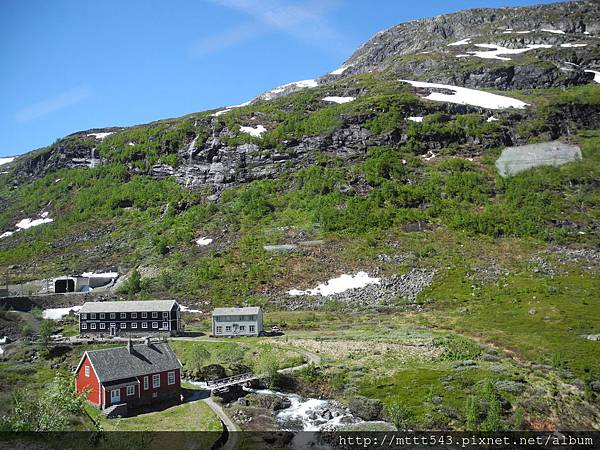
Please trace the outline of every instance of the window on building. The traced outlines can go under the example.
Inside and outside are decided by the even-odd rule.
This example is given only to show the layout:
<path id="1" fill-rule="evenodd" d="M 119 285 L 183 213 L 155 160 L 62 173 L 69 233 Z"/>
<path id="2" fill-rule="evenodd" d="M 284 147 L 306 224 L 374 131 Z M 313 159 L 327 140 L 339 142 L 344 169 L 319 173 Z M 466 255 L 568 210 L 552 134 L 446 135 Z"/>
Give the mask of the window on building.
<path id="1" fill-rule="evenodd" d="M 253 325 L 249 325 L 249 332 L 255 332 L 255 326 Z"/>
<path id="2" fill-rule="evenodd" d="M 126 323 L 120 323 L 120 327 L 121 329 L 125 329 L 126 327 Z"/>
<path id="3" fill-rule="evenodd" d="M 168 384 L 171 385 L 175 384 L 175 373 L 174 371 L 170 371 L 169 373 L 168 371 Z"/>
<path id="4" fill-rule="evenodd" d="M 91 319 L 96 319 L 96 313 L 91 313 L 90 316 Z"/>
<path id="5" fill-rule="evenodd" d="M 217 334 L 221 334 L 222 332 L 222 326 L 217 326 L 216 328 L 216 332 Z"/>
<path id="6" fill-rule="evenodd" d="M 231 326 L 226 326 L 225 328 L 226 332 L 230 332 L 231 330 Z"/>
<path id="7" fill-rule="evenodd" d="M 162 324 L 162 328 L 166 330 L 168 330 L 169 326 L 168 322 L 163 322 Z"/>
<path id="8" fill-rule="evenodd" d="M 158 374 L 154 374 L 152 377 L 152 384 L 153 388 L 157 388 L 160 387 L 160 375 Z"/>
<path id="9" fill-rule="evenodd" d="M 152 318 L 158 318 L 158 312 L 152 312 Z"/>
<path id="10" fill-rule="evenodd" d="M 85 366 L 84 373 L 85 371 L 85 377 L 89 377 L 90 375 L 90 368 L 89 366 Z"/>
<path id="11" fill-rule="evenodd" d="M 90 325 L 90 329 L 91 329 L 95 330 L 96 328 L 96 323 L 91 323 Z"/>
<path id="12" fill-rule="evenodd" d="M 153 329 L 157 329 L 158 327 L 158 322 L 152 322 L 152 327 Z"/>
<path id="13" fill-rule="evenodd" d="M 127 396 L 131 396 L 135 394 L 135 386 L 131 385 L 127 386 L 127 392 L 126 390 Z"/>
<path id="14" fill-rule="evenodd" d="M 142 318 L 147 318 L 147 312 L 142 312 L 141 315 Z"/>
<path id="15" fill-rule="evenodd" d="M 131 324 L 131 328 L 133 329 L 137 329 L 137 322 L 136 324 L 135 322 Z"/>
<path id="16" fill-rule="evenodd" d="M 144 376 L 143 381 L 143 386 L 144 390 L 148 390 L 149 388 L 149 378 L 148 376 Z"/>
<path id="17" fill-rule="evenodd" d="M 81 319 L 86 319 L 87 317 L 88 316 L 84 313 L 81 314 Z"/>
<path id="18" fill-rule="evenodd" d="M 137 314 L 138 313 L 134 312 L 132 313 L 131 314 L 131 318 L 133 319 L 137 318 Z"/>
<path id="19" fill-rule="evenodd" d="M 83 330 L 87 329 L 87 325 L 86 323 L 82 323 L 81 325 L 81 329 Z"/>
<path id="20" fill-rule="evenodd" d="M 105 319 L 105 313 L 100 313 L 100 319 Z"/>
<path id="21" fill-rule="evenodd" d="M 149 328 L 148 327 L 148 323 L 147 322 L 143 322 L 142 324 L 142 328 L 145 329 Z"/>
<path id="22" fill-rule="evenodd" d="M 121 314 L 120 312 L 120 317 L 121 319 L 125 319 L 126 317 L 126 313 L 122 312 Z"/>
<path id="23" fill-rule="evenodd" d="M 163 317 L 164 319 L 168 319 L 169 315 L 169 313 L 167 312 L 163 312 Z"/>
<path id="24" fill-rule="evenodd" d="M 100 329 L 104 330 L 106 328 L 106 324 L 104 323 L 100 323 Z"/>
<path id="25" fill-rule="evenodd" d="M 245 325 L 240 325 L 239 328 L 240 331 L 243 332 L 245 331 Z"/>
<path id="26" fill-rule="evenodd" d="M 116 314 L 114 313 L 110 313 L 110 319 L 114 319 L 116 318 Z"/>
<path id="27" fill-rule="evenodd" d="M 156 398 L 158 397 L 158 393 L 157 392 L 153 392 L 152 394 L 152 398 Z"/>

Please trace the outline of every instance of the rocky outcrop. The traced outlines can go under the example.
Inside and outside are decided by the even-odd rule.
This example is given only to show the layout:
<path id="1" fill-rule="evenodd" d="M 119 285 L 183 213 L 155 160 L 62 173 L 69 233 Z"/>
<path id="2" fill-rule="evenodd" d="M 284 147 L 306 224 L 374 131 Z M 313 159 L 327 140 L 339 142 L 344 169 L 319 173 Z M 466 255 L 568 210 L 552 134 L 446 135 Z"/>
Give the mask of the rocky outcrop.
<path id="1" fill-rule="evenodd" d="M 554 4 L 515 8 L 473 9 L 427 19 L 421 19 L 398 25 L 377 33 L 355 52 L 343 65 L 347 69 L 338 75 L 328 75 L 320 81 L 325 81 L 371 71 L 381 71 L 395 58 L 422 52 L 435 52 L 445 49 L 449 43 L 470 38 L 477 35 L 495 36 L 500 43 L 515 39 L 522 43 L 526 38 L 533 42 L 532 37 L 504 34 L 504 30 L 535 30 L 540 31 L 544 29 L 558 30 L 567 33 L 575 33 L 583 35 L 584 31 L 593 35 L 600 33 L 600 24 L 597 19 L 600 15 L 600 4 L 595 1 L 575 1 Z M 557 36 L 548 36 L 555 39 Z"/>

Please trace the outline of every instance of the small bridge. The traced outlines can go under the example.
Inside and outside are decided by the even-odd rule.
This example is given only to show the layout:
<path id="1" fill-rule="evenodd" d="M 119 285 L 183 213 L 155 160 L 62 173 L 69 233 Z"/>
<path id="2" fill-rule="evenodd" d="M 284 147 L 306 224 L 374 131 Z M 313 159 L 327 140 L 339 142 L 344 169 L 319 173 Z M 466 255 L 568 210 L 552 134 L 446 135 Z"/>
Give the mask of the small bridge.
<path id="1" fill-rule="evenodd" d="M 251 381 L 258 379 L 258 377 L 252 373 L 246 373 L 238 375 L 217 380 L 211 381 L 206 381 L 206 388 L 210 390 L 217 390 L 225 388 L 236 385 L 244 384 Z"/>

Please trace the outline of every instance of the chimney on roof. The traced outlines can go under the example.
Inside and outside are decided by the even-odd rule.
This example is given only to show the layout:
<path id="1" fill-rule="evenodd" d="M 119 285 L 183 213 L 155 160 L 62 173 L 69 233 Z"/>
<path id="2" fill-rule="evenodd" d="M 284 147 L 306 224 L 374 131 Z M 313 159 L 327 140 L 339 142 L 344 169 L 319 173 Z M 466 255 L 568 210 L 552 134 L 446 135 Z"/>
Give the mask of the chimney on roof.
<path id="1" fill-rule="evenodd" d="M 133 354 L 133 346 L 132 342 L 131 337 L 129 337 L 127 345 L 128 352 L 131 354 Z"/>

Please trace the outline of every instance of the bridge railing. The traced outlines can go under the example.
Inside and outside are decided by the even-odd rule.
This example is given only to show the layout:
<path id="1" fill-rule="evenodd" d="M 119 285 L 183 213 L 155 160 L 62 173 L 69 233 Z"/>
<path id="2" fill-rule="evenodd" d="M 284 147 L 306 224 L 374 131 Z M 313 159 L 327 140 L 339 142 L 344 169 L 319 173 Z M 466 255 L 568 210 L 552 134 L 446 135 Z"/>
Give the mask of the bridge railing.
<path id="1" fill-rule="evenodd" d="M 207 387 L 216 387 L 226 385 L 235 384 L 250 380 L 256 377 L 253 373 L 245 373 L 221 379 L 212 381 L 207 381 Z"/>

